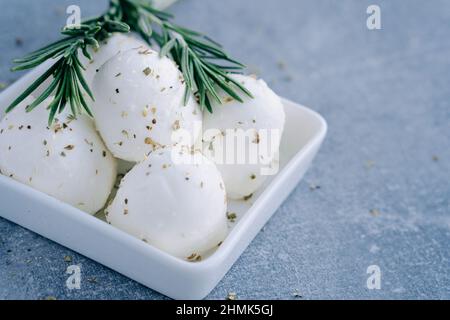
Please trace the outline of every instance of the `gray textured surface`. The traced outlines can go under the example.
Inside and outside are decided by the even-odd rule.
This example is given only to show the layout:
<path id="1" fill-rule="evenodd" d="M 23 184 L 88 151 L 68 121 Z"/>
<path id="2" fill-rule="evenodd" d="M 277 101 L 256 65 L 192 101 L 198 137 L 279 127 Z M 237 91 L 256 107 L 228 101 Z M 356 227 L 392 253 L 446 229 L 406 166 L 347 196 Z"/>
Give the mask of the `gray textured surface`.
<path id="1" fill-rule="evenodd" d="M 256 0 L 240 1 L 184 0 L 172 8 L 180 22 L 206 32 L 221 42 L 238 58 L 249 63 L 251 69 L 264 77 L 279 94 L 309 106 L 323 114 L 330 126 L 328 138 L 309 173 L 208 298 L 223 299 L 230 290 L 236 292 L 239 298 L 290 299 L 296 289 L 305 299 L 322 298 L 342 299 L 353 298 L 450 298 L 450 2 L 446 0 L 419 1 L 415 0 L 345 0 Z M 60 299 L 86 298 L 103 299 L 156 299 L 164 297 L 96 263 L 7 221 L 0 219 L 0 298 L 39 299 L 50 295 Z M 64 9 L 67 4 L 79 3 L 87 16 L 102 11 L 107 1 L 0 0 L 0 81 L 12 81 L 21 75 L 7 72 L 12 59 L 57 38 L 57 29 L 65 22 Z M 73 263 L 82 265 L 83 278 L 82 289 L 70 291 L 65 288 L 65 255 L 73 256 Z M 381 4 L 383 29 L 379 31 L 368 31 L 365 23 L 367 6 L 373 3 Z M 366 268 L 374 263 L 382 270 L 382 290 L 367 290 L 366 285 Z M 320 184 L 320 189 L 310 191 L 309 183 Z M 16 37 L 23 38 L 23 46 L 16 46 Z M 369 214 L 372 209 L 379 210 L 379 215 Z"/>

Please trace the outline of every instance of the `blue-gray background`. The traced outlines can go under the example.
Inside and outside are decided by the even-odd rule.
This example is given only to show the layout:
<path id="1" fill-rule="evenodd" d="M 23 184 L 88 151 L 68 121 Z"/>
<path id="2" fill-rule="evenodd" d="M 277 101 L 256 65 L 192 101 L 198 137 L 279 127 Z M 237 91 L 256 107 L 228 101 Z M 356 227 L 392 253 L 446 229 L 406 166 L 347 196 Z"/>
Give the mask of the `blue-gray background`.
<path id="1" fill-rule="evenodd" d="M 208 298 L 223 299 L 232 290 L 241 299 L 299 299 L 450 298 L 450 2 L 446 0 L 369 0 L 251 0 L 243 1 L 183 0 L 171 8 L 180 23 L 206 32 L 223 44 L 237 58 L 248 63 L 251 71 L 259 74 L 281 95 L 309 106 L 322 114 L 329 122 L 329 135 L 311 170 Z M 59 299 L 157 299 L 165 297 L 96 263 L 7 221 L 0 219 L 0 299 L 43 299 L 50 296 Z M 48 0 L 0 0 L 0 82 L 11 82 L 21 75 L 9 72 L 10 60 L 58 38 L 58 29 L 66 22 L 65 9 L 68 4 L 80 4 L 85 16 L 100 13 L 106 6 L 106 1 Z M 82 290 L 69 291 L 65 286 L 67 264 L 82 264 Z M 366 27 L 366 10 L 369 4 L 379 4 L 382 11 L 382 31 L 369 31 Z M 367 290 L 367 266 L 379 265 L 382 273 L 382 290 Z M 66 254 L 72 257 L 72 263 L 63 261 Z M 311 190 L 310 185 L 318 185 L 319 189 Z M 293 297 L 296 291 L 303 297 Z"/>

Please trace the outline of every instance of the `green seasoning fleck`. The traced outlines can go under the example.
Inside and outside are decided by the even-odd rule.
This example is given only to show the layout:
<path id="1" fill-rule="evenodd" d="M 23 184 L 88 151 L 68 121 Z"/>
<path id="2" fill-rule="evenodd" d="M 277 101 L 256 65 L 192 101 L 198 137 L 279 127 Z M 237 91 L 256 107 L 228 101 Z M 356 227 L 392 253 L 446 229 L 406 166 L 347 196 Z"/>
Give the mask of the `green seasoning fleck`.
<path id="1" fill-rule="evenodd" d="M 227 219 L 231 222 L 236 222 L 234 221 L 238 218 L 237 217 L 236 213 L 232 212 L 227 212 Z"/>
<path id="2" fill-rule="evenodd" d="M 143 72 L 146 76 L 150 75 L 152 72 L 152 70 L 148 67 L 144 69 Z"/>
<path id="3" fill-rule="evenodd" d="M 43 299 L 50 301 L 54 301 L 58 299 L 54 296 L 47 296 Z"/>
<path id="4" fill-rule="evenodd" d="M 180 128 L 180 122 L 181 121 L 177 120 L 173 123 L 172 128 L 174 131 L 181 129 Z"/>
<path id="5" fill-rule="evenodd" d="M 88 277 L 87 280 L 89 282 L 95 284 L 97 283 L 97 278 L 95 277 Z"/>
<path id="6" fill-rule="evenodd" d="M 196 253 L 192 253 L 189 257 L 185 258 L 190 262 L 198 262 L 202 260 L 202 256 L 201 255 Z"/>
<path id="7" fill-rule="evenodd" d="M 228 300 L 237 300 L 237 294 L 234 292 L 230 292 L 229 294 L 228 292 L 227 299 Z"/>
<path id="8" fill-rule="evenodd" d="M 69 150 L 69 151 L 74 149 L 76 147 L 73 145 L 68 145 L 64 147 L 65 150 Z"/>
<path id="9" fill-rule="evenodd" d="M 247 201 L 253 197 L 253 194 L 249 194 L 251 195 L 248 195 L 244 197 L 243 198 L 244 201 Z"/>

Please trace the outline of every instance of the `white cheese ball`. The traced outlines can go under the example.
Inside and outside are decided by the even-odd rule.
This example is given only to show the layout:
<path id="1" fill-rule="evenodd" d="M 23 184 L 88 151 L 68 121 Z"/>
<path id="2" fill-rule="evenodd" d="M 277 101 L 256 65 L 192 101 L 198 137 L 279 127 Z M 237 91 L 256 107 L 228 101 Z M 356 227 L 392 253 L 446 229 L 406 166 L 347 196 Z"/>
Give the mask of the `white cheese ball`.
<path id="1" fill-rule="evenodd" d="M 220 94 L 223 104 L 213 103 L 213 114 L 206 111 L 204 115 L 204 133 L 205 153 L 215 161 L 224 180 L 229 197 L 233 199 L 242 199 L 250 196 L 261 186 L 268 176 L 276 173 L 278 164 L 278 151 L 285 122 L 285 113 L 281 100 L 267 85 L 263 80 L 258 80 L 250 76 L 235 75 L 231 76 L 248 89 L 254 97 L 253 99 L 242 95 L 244 104 L 232 99 L 224 93 Z M 246 133 L 244 161 L 238 163 L 237 158 L 238 148 L 227 150 L 226 139 L 238 132 Z M 227 161 L 226 157 L 231 153 L 235 155 L 235 161 Z M 252 163 L 250 153 L 253 149 L 253 159 L 257 160 Z M 275 130 L 278 134 L 273 135 L 271 130 Z"/>
<path id="2" fill-rule="evenodd" d="M 33 98 L 28 98 L 4 117 L 0 123 L 0 169 L 1 173 L 91 214 L 103 208 L 112 189 L 116 178 L 116 161 L 106 148 L 94 127 L 92 119 L 80 114 L 76 120 L 69 117 L 66 111 L 58 115 L 52 126 L 48 127 L 48 112 L 46 108 L 51 101 L 51 97 L 29 113 L 25 112 L 25 107 L 32 102 Z"/>
<path id="3" fill-rule="evenodd" d="M 182 129 L 190 132 L 192 145 L 200 132 L 193 127 L 201 127 L 202 113 L 198 105 L 192 97 L 185 107 L 183 101 L 185 90 L 185 86 L 182 75 L 172 60 L 165 57 L 160 58 L 158 53 L 150 49 L 139 48 L 130 50 L 117 55 L 102 66 L 96 76 L 93 83 L 93 91 L 96 99 L 93 109 L 97 128 L 109 149 L 116 157 L 127 161 L 138 162 L 144 160 L 147 154 L 151 151 L 173 145 L 179 141 L 173 139 L 172 134 L 176 131 Z"/>
<path id="4" fill-rule="evenodd" d="M 88 86 L 92 89 L 92 83 L 96 73 L 98 72 L 100 68 L 105 62 L 119 53 L 130 49 L 142 47 L 143 48 L 147 48 L 148 46 L 145 42 L 137 38 L 131 34 L 117 33 L 113 33 L 110 37 L 99 43 L 99 48 L 94 50 L 92 47 L 88 47 L 88 52 L 91 54 L 92 60 L 87 59 L 80 50 L 78 56 L 82 65 L 87 69 L 82 72 Z M 42 85 L 33 92 L 33 96 L 36 97 L 43 93 L 53 80 L 53 77 L 49 77 Z M 88 103 L 91 103 L 91 98 L 83 91 L 85 98 Z"/>
<path id="5" fill-rule="evenodd" d="M 218 246 L 223 241 L 227 234 L 226 203 L 226 194 L 223 181 L 215 165 L 199 153 L 194 153 L 201 162 L 197 164 L 190 162 L 191 154 L 187 152 L 177 153 L 176 157 L 180 157 L 181 161 L 173 160 L 171 148 L 166 150 L 152 152 L 146 160 L 136 165 L 122 180 L 117 195 L 107 210 L 107 221 L 122 230 L 174 256 L 191 261 L 198 261 L 208 251 Z"/>

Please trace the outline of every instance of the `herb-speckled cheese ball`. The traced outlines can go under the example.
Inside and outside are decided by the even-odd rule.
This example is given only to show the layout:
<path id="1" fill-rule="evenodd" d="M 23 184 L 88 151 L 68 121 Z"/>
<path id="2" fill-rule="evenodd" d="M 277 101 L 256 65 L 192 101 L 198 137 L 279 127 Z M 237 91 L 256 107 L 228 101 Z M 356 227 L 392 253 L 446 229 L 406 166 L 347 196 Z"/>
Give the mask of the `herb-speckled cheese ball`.
<path id="1" fill-rule="evenodd" d="M 191 261 L 198 261 L 209 250 L 217 247 L 223 241 L 227 234 L 226 203 L 226 193 L 222 179 L 215 165 L 198 153 L 194 154 L 200 158 L 200 162 L 194 163 L 187 163 L 192 153 L 175 151 L 181 161 L 172 160 L 171 149 L 152 152 L 146 160 L 136 165 L 122 180 L 117 195 L 107 210 L 107 221 L 113 225 L 134 236 L 148 243 L 177 257 Z"/>
<path id="2" fill-rule="evenodd" d="M 197 139 L 200 132 L 196 129 L 195 123 L 201 123 L 202 113 L 196 102 L 192 97 L 186 107 L 183 102 L 185 87 L 182 75 L 172 60 L 165 57 L 161 58 L 157 52 L 147 48 L 137 48 L 118 54 L 102 66 L 94 79 L 93 90 L 96 100 L 93 107 L 97 128 L 111 152 L 118 158 L 129 161 L 138 162 L 144 160 L 148 152 L 173 145 L 177 142 L 172 138 L 172 134 L 179 129 L 187 130 L 192 137 L 191 144 Z"/>
<path id="3" fill-rule="evenodd" d="M 116 161 L 106 148 L 94 127 L 92 119 L 82 115 L 74 119 L 65 112 L 58 115 L 52 126 L 48 127 L 48 112 L 46 108 L 51 100 L 51 96 L 30 113 L 26 113 L 25 107 L 32 102 L 33 98 L 28 98 L 4 117 L 0 123 L 0 169 L 1 173 L 91 214 L 95 213 L 104 206 L 113 187 L 117 173 L 116 168 Z"/>
<path id="4" fill-rule="evenodd" d="M 261 173 L 265 170 L 268 172 L 275 171 L 277 166 L 278 150 L 285 122 L 285 113 L 281 100 L 267 85 L 263 80 L 258 80 L 250 76 L 238 75 L 233 75 L 233 78 L 247 88 L 255 98 L 243 97 L 244 104 L 232 99 L 224 93 L 220 94 L 224 104 L 213 103 L 213 113 L 205 112 L 203 121 L 205 150 L 218 153 L 222 152 L 225 156 L 217 161 L 217 166 L 223 177 L 229 198 L 240 199 L 250 197 L 263 183 L 268 175 Z M 268 152 L 257 153 L 258 163 L 253 164 L 248 161 L 241 164 L 236 162 L 230 164 L 225 162 L 226 153 L 231 151 L 226 149 L 227 130 L 236 130 L 241 129 L 248 134 L 245 145 L 247 151 L 253 148 L 260 149 L 264 143 L 268 148 Z M 261 129 L 272 130 L 278 130 L 279 137 L 264 136 L 259 134 Z M 216 129 L 218 133 L 210 135 L 206 132 L 211 129 Z"/>

